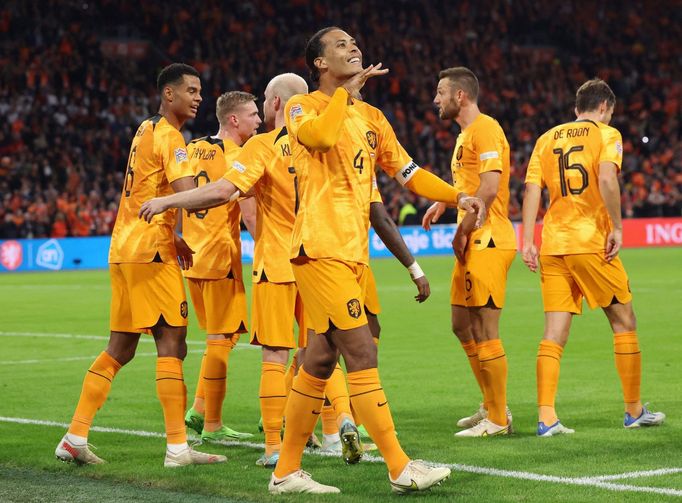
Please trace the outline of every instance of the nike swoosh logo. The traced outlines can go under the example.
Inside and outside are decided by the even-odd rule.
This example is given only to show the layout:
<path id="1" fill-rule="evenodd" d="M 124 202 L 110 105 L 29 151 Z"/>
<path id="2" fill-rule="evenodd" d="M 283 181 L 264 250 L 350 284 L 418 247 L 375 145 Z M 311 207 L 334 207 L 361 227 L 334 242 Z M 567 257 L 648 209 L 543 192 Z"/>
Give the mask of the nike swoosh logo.
<path id="1" fill-rule="evenodd" d="M 287 479 L 283 479 L 279 481 L 273 481 L 273 485 L 276 486 L 277 486 L 285 482 L 286 480 Z"/>
<path id="2" fill-rule="evenodd" d="M 472 296 L 467 296 L 469 297 L 465 297 L 465 300 L 469 301 L 467 300 L 471 299 Z"/>
<path id="3" fill-rule="evenodd" d="M 377 406 L 380 407 L 385 406 L 387 403 L 387 401 L 383 402 L 384 403 L 377 402 Z"/>
<path id="4" fill-rule="evenodd" d="M 311 412 L 313 413 L 311 414 L 318 415 L 322 412 L 320 411 L 316 411 L 312 410 Z"/>

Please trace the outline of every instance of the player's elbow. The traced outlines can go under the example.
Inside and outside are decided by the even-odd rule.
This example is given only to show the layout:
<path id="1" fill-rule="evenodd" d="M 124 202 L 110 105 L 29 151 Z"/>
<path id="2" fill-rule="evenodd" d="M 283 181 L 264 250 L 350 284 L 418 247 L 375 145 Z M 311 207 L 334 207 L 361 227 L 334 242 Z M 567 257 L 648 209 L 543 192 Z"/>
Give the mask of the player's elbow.
<path id="1" fill-rule="evenodd" d="M 228 202 L 232 197 L 236 191 L 236 187 L 230 182 L 223 179 L 215 183 L 215 195 L 218 202 Z"/>

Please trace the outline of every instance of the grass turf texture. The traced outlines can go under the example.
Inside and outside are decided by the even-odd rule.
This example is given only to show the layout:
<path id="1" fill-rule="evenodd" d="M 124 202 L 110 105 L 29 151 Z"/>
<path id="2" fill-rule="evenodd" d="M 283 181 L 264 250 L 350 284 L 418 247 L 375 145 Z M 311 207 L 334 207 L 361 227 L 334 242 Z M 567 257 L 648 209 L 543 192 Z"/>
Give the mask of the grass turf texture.
<path id="1" fill-rule="evenodd" d="M 682 415 L 680 368 L 682 311 L 682 248 L 623 250 L 622 257 L 631 279 L 643 358 L 642 399 L 651 400 L 653 409 L 665 411 L 669 418 L 663 427 L 637 431 L 623 430 L 621 392 L 613 361 L 611 333 L 602 311 L 589 311 L 574 320 L 572 333 L 563 358 L 557 406 L 563 424 L 576 429 L 575 436 L 535 439 L 535 358 L 543 324 L 538 275 L 529 274 L 517 256 L 509 276 L 506 305 L 501 322 L 501 332 L 509 362 L 508 400 L 514 415 L 515 434 L 507 438 L 453 439 L 456 419 L 474 412 L 481 398 L 462 350 L 450 330 L 449 304 L 450 257 L 419 259 L 431 282 L 432 296 L 423 306 L 411 300 L 416 291 L 403 268 L 393 260 L 373 261 L 383 311 L 381 317 L 380 371 L 403 447 L 411 456 L 437 462 L 529 472 L 560 477 L 600 476 L 634 471 L 682 467 L 682 431 L 679 420 Z M 215 501 L 265 501 L 270 472 L 254 465 L 261 449 L 246 447 L 202 446 L 204 450 L 228 455 L 227 464 L 168 470 L 163 468 L 164 440 L 92 431 L 89 440 L 100 448 L 96 453 L 108 461 L 107 465 L 77 468 L 54 460 L 53 449 L 64 431 L 62 427 L 0 423 L 0 501 Z M 106 340 L 21 336 L 12 333 L 108 335 L 109 284 L 107 271 L 0 275 L 0 301 L 3 307 L 0 326 L 0 416 L 68 422 L 78 399 L 83 375 L 94 357 L 105 347 Z M 657 501 L 674 498 L 658 494 L 610 491 L 602 488 L 517 479 L 455 470 L 451 479 L 425 497 L 430 501 L 472 500 L 507 501 Z M 155 394 L 153 344 L 143 335 L 136 358 L 118 374 L 107 402 L 94 420 L 96 426 L 163 432 L 162 412 Z M 380 501 L 391 497 L 384 465 L 376 462 L 345 467 L 341 459 L 305 456 L 303 465 L 318 481 L 339 486 L 343 494 L 316 498 L 325 501 Z M 254 442 L 263 442 L 257 431 L 260 351 L 241 346 L 231 355 L 224 420 L 231 428 L 255 433 Z M 191 315 L 189 355 L 184 363 L 190 404 L 199 369 L 203 337 Z M 682 489 L 682 473 L 612 481 L 619 484 Z M 282 500 L 300 500 L 295 495 Z"/>

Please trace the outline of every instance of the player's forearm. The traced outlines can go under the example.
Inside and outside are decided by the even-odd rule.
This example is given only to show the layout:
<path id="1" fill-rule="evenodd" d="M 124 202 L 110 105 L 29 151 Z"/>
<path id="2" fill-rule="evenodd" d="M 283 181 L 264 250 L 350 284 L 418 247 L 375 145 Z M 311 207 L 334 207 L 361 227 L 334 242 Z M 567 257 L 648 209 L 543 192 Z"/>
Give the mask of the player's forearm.
<path id="1" fill-rule="evenodd" d="M 409 267 L 415 262 L 414 258 L 403 239 L 397 227 L 388 214 L 383 204 L 377 202 L 370 205 L 370 221 L 372 226 L 377 234 L 389 250 L 400 262 L 405 268 Z"/>
<path id="2" fill-rule="evenodd" d="M 338 87 L 327 106 L 323 112 L 315 118 L 306 122 L 299 127 L 297 134 L 297 138 L 300 143 L 314 150 L 326 151 L 333 147 L 338 141 L 342 127 L 348 104 L 349 93 L 342 87 Z"/>
<path id="3" fill-rule="evenodd" d="M 522 208 L 523 240 L 524 243 L 532 243 L 534 240 L 535 225 L 539 208 L 541 197 L 541 188 L 535 184 L 527 183 L 525 187 L 525 191 Z"/>
<path id="4" fill-rule="evenodd" d="M 620 186 L 616 177 L 605 178 L 599 177 L 599 189 L 606 208 L 615 229 L 622 229 L 621 202 Z"/>
<path id="5" fill-rule="evenodd" d="M 237 188 L 230 182 L 224 179 L 222 179 L 191 190 L 176 193 L 163 198 L 163 203 L 166 208 L 179 208 L 191 210 L 205 209 L 221 205 L 229 202 L 232 197 L 237 192 Z"/>
<path id="6" fill-rule="evenodd" d="M 457 206 L 458 198 L 461 192 L 435 175 L 423 169 L 418 169 L 411 178 L 405 185 L 408 189 L 417 194 L 428 199 L 435 201 L 443 202 L 449 205 Z"/>

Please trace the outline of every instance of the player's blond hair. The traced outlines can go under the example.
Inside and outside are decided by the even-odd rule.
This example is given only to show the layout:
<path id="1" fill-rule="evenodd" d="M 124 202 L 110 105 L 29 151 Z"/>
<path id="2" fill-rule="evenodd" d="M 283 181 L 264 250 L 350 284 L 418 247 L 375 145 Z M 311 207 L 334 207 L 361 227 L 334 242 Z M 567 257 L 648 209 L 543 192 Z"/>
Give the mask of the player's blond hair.
<path id="1" fill-rule="evenodd" d="M 463 90 L 472 101 L 477 102 L 479 91 L 479 83 L 475 74 L 469 69 L 465 67 L 453 67 L 442 70 L 439 74 L 439 79 L 448 79 L 456 87 Z"/>
<path id="2" fill-rule="evenodd" d="M 218 99 L 216 103 L 216 114 L 219 124 L 223 125 L 226 121 L 229 114 L 234 112 L 238 108 L 243 105 L 250 102 L 256 101 L 257 98 L 253 94 L 241 91 L 230 91 L 222 94 Z"/>

